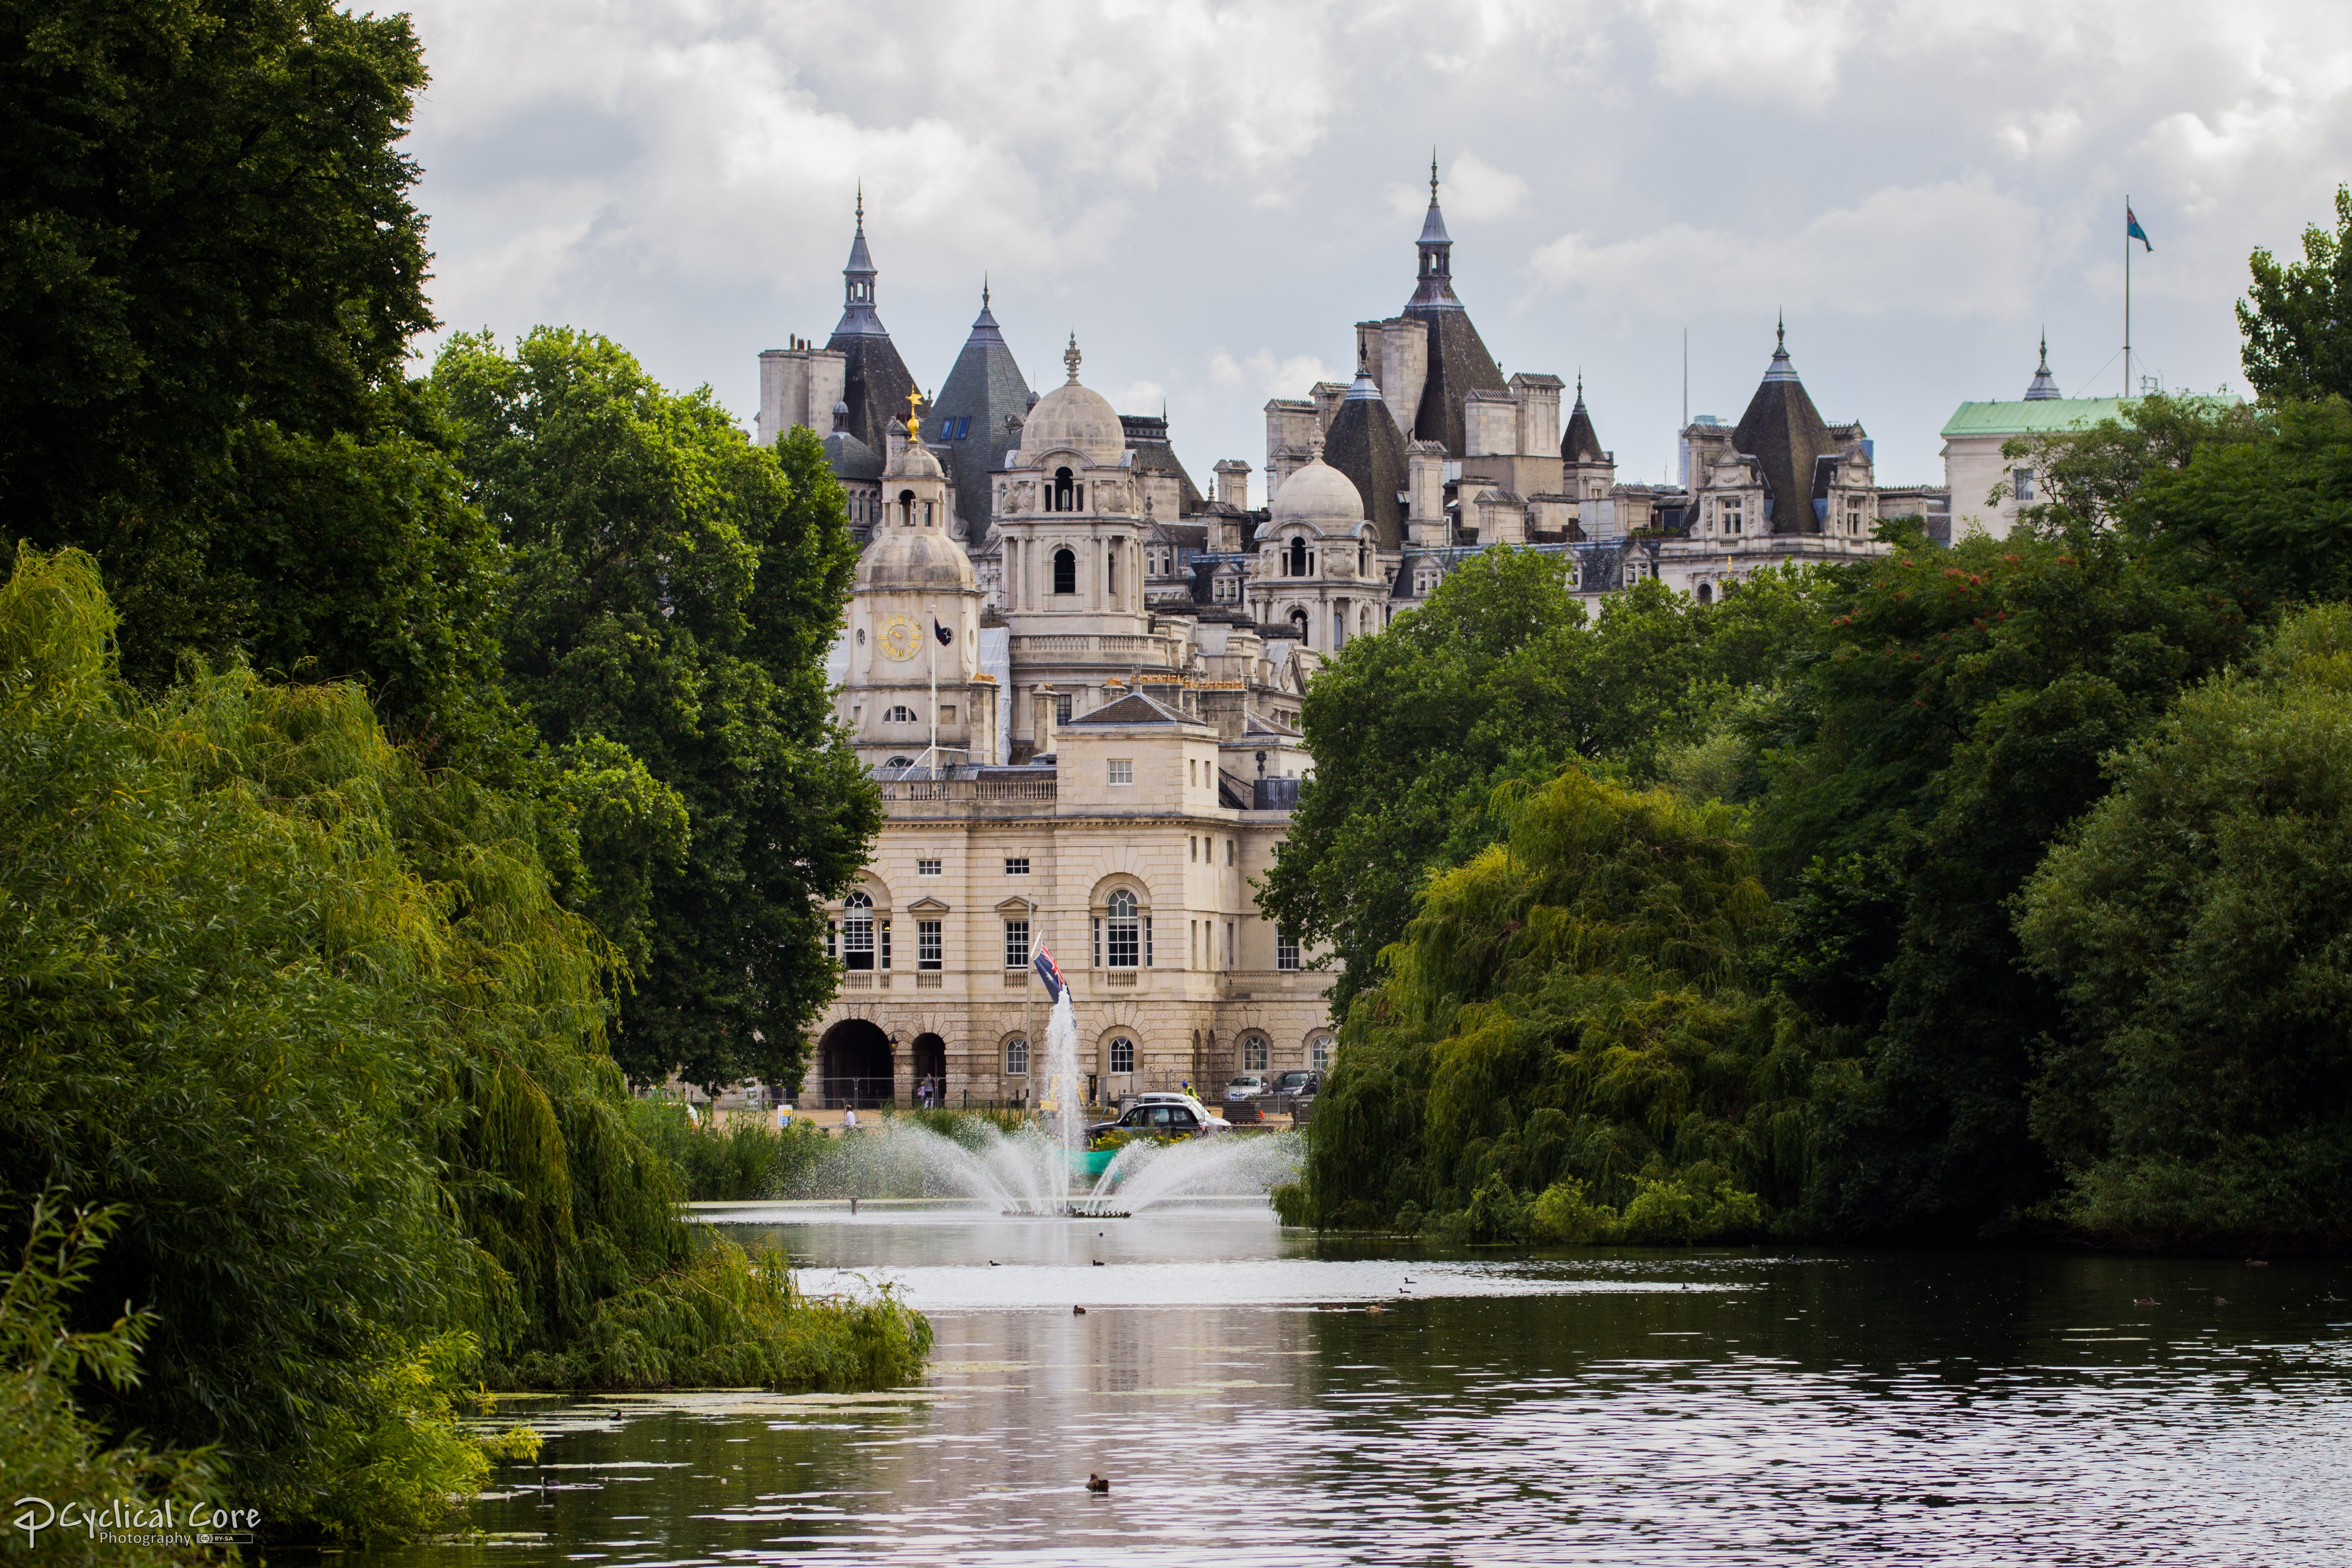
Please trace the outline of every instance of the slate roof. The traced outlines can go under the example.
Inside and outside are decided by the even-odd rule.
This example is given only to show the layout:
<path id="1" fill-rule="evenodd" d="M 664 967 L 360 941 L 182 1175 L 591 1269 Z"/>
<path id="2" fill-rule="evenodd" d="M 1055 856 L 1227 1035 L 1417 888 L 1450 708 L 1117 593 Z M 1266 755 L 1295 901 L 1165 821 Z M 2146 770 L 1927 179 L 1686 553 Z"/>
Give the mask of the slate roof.
<path id="1" fill-rule="evenodd" d="M 1804 534 L 1821 532 L 1821 522 L 1810 502 L 1815 494 L 1818 458 L 1840 457 L 1838 446 L 1797 375 L 1786 350 L 1784 333 L 1778 341 L 1771 363 L 1734 431 L 1734 450 L 1757 460 L 1766 484 L 1769 530 L 1773 534 Z"/>
<path id="2" fill-rule="evenodd" d="M 878 481 L 885 465 L 879 454 L 845 430 L 837 429 L 824 439 L 823 446 L 830 467 L 839 479 L 870 481 Z"/>
<path id="3" fill-rule="evenodd" d="M 873 281 L 877 276 L 863 231 L 861 192 L 856 235 L 848 263 L 844 268 L 845 310 L 825 347 L 845 354 L 848 432 L 875 452 L 887 451 L 889 423 L 908 414 L 908 397 L 916 385 L 875 310 Z"/>
<path id="4" fill-rule="evenodd" d="M 1119 416 L 1124 437 L 1132 454 L 1135 471 L 1173 475 L 1181 486 L 1181 514 L 1189 517 L 1201 512 L 1206 501 L 1174 453 L 1166 416 Z"/>
<path id="5" fill-rule="evenodd" d="M 957 498 L 957 510 L 965 540 L 976 542 L 985 534 L 992 516 L 992 476 L 1003 461 L 1005 422 L 1026 415 L 1032 394 L 991 310 L 988 290 L 984 286 L 981 311 L 929 413 L 931 419 L 928 443 L 948 469 Z"/>
<path id="6" fill-rule="evenodd" d="M 1404 438 L 1365 367 L 1360 367 L 1356 379 L 1326 431 L 1322 458 L 1346 477 L 1361 495 L 1381 550 L 1399 549 L 1404 535 L 1404 507 L 1397 497 L 1408 485 L 1408 469 Z"/>
<path id="7" fill-rule="evenodd" d="M 1197 725 L 1203 721 L 1141 692 L 1134 692 L 1057 726 L 1062 729 L 1100 725 L 1159 724 L 1173 722 Z"/>
<path id="8" fill-rule="evenodd" d="M 1403 314 L 1426 322 L 1430 338 L 1428 374 L 1414 425 L 1413 437 L 1444 443 L 1449 457 L 1458 459 L 1465 456 L 1464 402 L 1473 389 L 1509 394 L 1503 376 L 1464 308 L 1456 304 L 1450 306 L 1409 306 Z"/>
<path id="9" fill-rule="evenodd" d="M 1560 455 L 1567 462 L 1599 464 L 1606 462 L 1606 454 L 1600 444 L 1584 400 L 1580 374 L 1578 378 L 1576 398 L 1560 446 Z"/>

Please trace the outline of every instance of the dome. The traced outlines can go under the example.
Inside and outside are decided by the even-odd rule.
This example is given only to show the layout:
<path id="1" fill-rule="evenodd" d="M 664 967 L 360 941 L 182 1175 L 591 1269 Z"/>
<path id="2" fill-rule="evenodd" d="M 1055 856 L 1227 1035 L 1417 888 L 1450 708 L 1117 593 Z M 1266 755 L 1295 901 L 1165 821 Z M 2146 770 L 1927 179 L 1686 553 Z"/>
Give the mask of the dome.
<path id="1" fill-rule="evenodd" d="M 1368 520 L 1361 494 L 1344 474 L 1322 461 L 1319 441 L 1313 459 L 1281 482 L 1269 507 L 1272 525 L 1306 524 L 1326 531 L 1352 532 Z"/>
<path id="2" fill-rule="evenodd" d="M 1064 357 L 1068 367 L 1068 381 L 1038 399 L 1026 416 L 1022 433 L 1021 461 L 1029 463 L 1051 449 L 1073 449 L 1081 454 L 1088 464 L 1099 467 L 1118 467 L 1126 452 L 1126 437 L 1119 417 L 1107 398 L 1077 383 L 1078 352 L 1073 340 Z"/>
<path id="3" fill-rule="evenodd" d="M 860 590 L 887 591 L 903 589 L 956 592 L 975 590 L 976 584 L 971 563 L 961 545 L 940 530 L 884 526 L 877 527 L 873 541 L 861 556 L 856 568 L 856 585 Z"/>
<path id="4" fill-rule="evenodd" d="M 919 432 L 911 432 L 883 474 L 884 479 L 944 479 L 945 472 L 939 459 L 920 440 Z"/>

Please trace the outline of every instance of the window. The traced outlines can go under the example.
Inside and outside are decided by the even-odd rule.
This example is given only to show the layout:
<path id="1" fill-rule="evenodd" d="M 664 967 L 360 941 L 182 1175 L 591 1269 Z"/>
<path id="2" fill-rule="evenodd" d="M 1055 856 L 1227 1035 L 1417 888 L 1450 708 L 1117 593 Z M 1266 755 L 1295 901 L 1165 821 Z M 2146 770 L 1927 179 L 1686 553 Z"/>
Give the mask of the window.
<path id="1" fill-rule="evenodd" d="M 1268 1044 L 1263 1036 L 1249 1036 L 1243 1042 L 1243 1068 L 1244 1071 L 1263 1072 L 1268 1068 Z"/>
<path id="2" fill-rule="evenodd" d="M 1742 501 L 1738 499 L 1727 499 L 1719 502 L 1719 516 L 1722 532 L 1727 535 L 1738 535 L 1742 532 L 1743 520 L 1742 514 L 1743 510 Z"/>
<path id="3" fill-rule="evenodd" d="M 1227 921 L 1224 926 L 1225 944 L 1224 967 L 1229 970 L 1234 967 L 1235 949 L 1235 926 L 1234 921 Z"/>
<path id="4" fill-rule="evenodd" d="M 1306 576 L 1308 571 L 1308 559 L 1307 546 L 1304 536 L 1293 538 L 1288 546 L 1286 574 L 1291 576 Z"/>
<path id="5" fill-rule="evenodd" d="M 1240 581 L 1236 578 L 1228 576 L 1216 578 L 1213 584 L 1213 598 L 1219 602 L 1237 602 L 1240 596 Z"/>
<path id="6" fill-rule="evenodd" d="M 1108 1058 L 1108 1072 L 1114 1074 L 1132 1074 L 1135 1069 L 1135 1045 L 1131 1038 L 1118 1035 L 1109 1041 Z"/>
<path id="7" fill-rule="evenodd" d="M 1199 859 L 1199 840 L 1197 837 L 1188 836 L 1188 858 L 1191 862 L 1197 863 Z"/>
<path id="8" fill-rule="evenodd" d="M 1425 597 L 1433 592 L 1438 581 L 1438 574 L 1434 571 L 1424 569 L 1416 572 L 1414 579 L 1414 593 L 1416 596 Z"/>
<path id="9" fill-rule="evenodd" d="M 1079 509 L 1082 504 L 1083 487 L 1075 483 L 1072 472 L 1067 467 L 1056 468 L 1048 494 L 1046 510 L 1066 512 Z"/>
<path id="10" fill-rule="evenodd" d="M 915 496 L 911 490 L 903 490 L 898 499 L 901 526 L 912 526 L 915 520 L 914 507 Z"/>
<path id="11" fill-rule="evenodd" d="M 1116 541 L 1111 541 L 1107 552 L 1107 563 L 1106 591 L 1108 595 L 1115 599 L 1118 592 L 1118 552 Z"/>
<path id="12" fill-rule="evenodd" d="M 875 966 L 876 924 L 871 898 L 863 891 L 854 890 L 844 899 L 840 960 L 845 968 L 851 970 L 872 970 Z"/>
<path id="13" fill-rule="evenodd" d="M 897 769 L 908 768 L 914 765 L 912 758 L 902 755 L 896 755 L 889 758 L 884 765 L 887 768 Z"/>
<path id="14" fill-rule="evenodd" d="M 1360 544 L 1359 554 L 1358 575 L 1370 577 L 1370 552 L 1369 544 Z"/>
<path id="15" fill-rule="evenodd" d="M 1309 1037 L 1308 1045 L 1308 1067 L 1318 1073 L 1328 1070 L 1335 1043 L 1332 1036 L 1327 1032 L 1319 1032 Z"/>
<path id="16" fill-rule="evenodd" d="M 1276 942 L 1277 969 L 1283 971 L 1297 971 L 1301 968 L 1299 946 L 1296 939 L 1286 932 L 1277 930 Z"/>
<path id="17" fill-rule="evenodd" d="M 891 921 L 884 917 L 876 922 L 878 939 L 879 968 L 886 971 L 892 968 L 891 933 Z"/>
<path id="18" fill-rule="evenodd" d="M 1003 862 L 1004 874 L 1008 876 L 1025 876 L 1030 874 L 1030 862 L 1028 858 L 1006 858 Z"/>
<path id="19" fill-rule="evenodd" d="M 913 723 L 918 722 L 917 715 L 912 709 L 905 705 L 894 705 L 887 710 L 884 716 L 884 721 L 890 723 Z"/>
<path id="20" fill-rule="evenodd" d="M 941 929 L 941 921 L 935 920 L 925 920 L 918 921 L 918 970 L 937 971 L 943 968 Z"/>
<path id="21" fill-rule="evenodd" d="M 1004 967 L 1008 969 L 1025 969 L 1030 963 L 1029 923 L 1026 919 L 1012 919 L 1004 921 Z"/>
<path id="22" fill-rule="evenodd" d="M 1108 759 L 1107 763 L 1108 775 L 1108 784 L 1111 785 L 1131 785 L 1133 782 L 1133 759 Z"/>
<path id="23" fill-rule="evenodd" d="M 1016 1035 L 1007 1039 L 1004 1046 L 1005 1072 L 1009 1076 L 1025 1076 L 1029 1069 L 1029 1044 L 1024 1037 Z"/>
<path id="24" fill-rule="evenodd" d="M 1076 591 L 1076 559 L 1074 552 L 1066 548 L 1055 551 L 1052 566 L 1053 579 L 1052 593 L 1058 595 L 1074 595 Z"/>
<path id="25" fill-rule="evenodd" d="M 942 861 L 937 858 L 919 858 L 917 864 L 918 876 L 930 878 L 940 877 L 942 873 Z"/>
<path id="26" fill-rule="evenodd" d="M 2034 481 L 2034 471 L 2029 468 L 2019 468 L 2013 471 L 2012 479 L 2014 499 L 2021 505 L 2032 503 L 2035 500 Z"/>
<path id="27" fill-rule="evenodd" d="M 1306 609 L 1300 608 L 1292 611 L 1288 618 L 1303 646 L 1312 646 L 1308 636 L 1309 619 Z"/>
<path id="28" fill-rule="evenodd" d="M 1227 856 L 1226 866 L 1231 867 L 1235 864 L 1236 840 L 1227 839 Z"/>
<path id="29" fill-rule="evenodd" d="M 1107 966 L 1115 969 L 1133 969 L 1140 966 L 1141 920 L 1134 893 L 1122 889 L 1113 892 L 1108 903 L 1108 919 L 1097 918 L 1097 964 L 1105 963 L 1107 936 Z"/>
<path id="30" fill-rule="evenodd" d="M 1864 513 L 1862 502 L 1858 500 L 1850 501 L 1847 510 L 1847 531 L 1850 535 L 1860 536 L 1864 532 Z"/>
<path id="31" fill-rule="evenodd" d="M 1070 721 L 1073 715 L 1073 697 L 1069 694 L 1056 694 L 1055 698 L 1055 719 L 1056 724 L 1065 724 Z"/>

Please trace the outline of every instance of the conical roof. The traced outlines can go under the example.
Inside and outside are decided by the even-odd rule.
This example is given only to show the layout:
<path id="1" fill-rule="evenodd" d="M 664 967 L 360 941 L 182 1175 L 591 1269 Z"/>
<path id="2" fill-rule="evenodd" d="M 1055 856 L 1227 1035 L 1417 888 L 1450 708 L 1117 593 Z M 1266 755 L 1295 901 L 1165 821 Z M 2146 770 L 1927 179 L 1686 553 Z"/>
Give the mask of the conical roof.
<path id="1" fill-rule="evenodd" d="M 1443 443 L 1450 458 L 1460 458 L 1465 455 L 1464 405 L 1467 394 L 1473 390 L 1507 391 L 1504 378 L 1451 286 L 1450 242 L 1439 208 L 1436 163 L 1433 156 L 1431 168 L 1431 202 L 1417 248 L 1419 259 L 1416 290 L 1402 314 L 1425 323 L 1429 332 L 1428 373 L 1411 433 L 1414 438 Z"/>
<path id="2" fill-rule="evenodd" d="M 849 408 L 845 428 L 866 447 L 877 452 L 887 449 L 888 421 L 900 414 L 916 384 L 877 315 L 875 280 L 877 276 L 863 230 L 862 189 L 856 209 L 856 229 L 848 263 L 844 268 L 845 310 L 826 347 L 845 354 L 845 401 Z"/>
<path id="3" fill-rule="evenodd" d="M 2041 342 L 2041 355 L 2037 370 L 2024 395 L 2025 400 L 2034 401 L 2061 399 L 2063 395 L 2048 366 L 2046 333 Z"/>
<path id="4" fill-rule="evenodd" d="M 1363 363 L 1360 363 L 1359 374 L 1326 432 L 1322 460 L 1346 478 L 1361 499 L 1362 516 L 1370 518 L 1381 549 L 1400 549 L 1404 534 L 1404 509 L 1398 498 L 1409 482 L 1404 438 Z M 1281 495 L 1287 495 L 1297 475 L 1282 488 Z"/>
<path id="5" fill-rule="evenodd" d="M 1560 446 L 1560 453 L 1564 460 L 1572 464 L 1601 464 L 1607 462 L 1607 455 L 1600 444 L 1584 400 L 1580 373 L 1578 377 L 1576 398 Z"/>
<path id="6" fill-rule="evenodd" d="M 1766 480 L 1769 531 L 1776 534 L 1802 534 L 1821 531 L 1811 503 L 1817 459 L 1840 450 L 1797 374 L 1786 349 L 1784 326 L 1776 336 L 1776 349 L 1768 370 L 1734 431 L 1734 450 L 1757 459 Z"/>
<path id="7" fill-rule="evenodd" d="M 992 474 L 1005 460 L 1007 419 L 1024 416 L 1029 405 L 1030 390 L 992 314 L 988 289 L 984 282 L 981 310 L 932 409 L 929 435 L 934 449 L 947 466 L 957 498 L 957 513 L 966 540 L 982 539 L 992 513 Z"/>

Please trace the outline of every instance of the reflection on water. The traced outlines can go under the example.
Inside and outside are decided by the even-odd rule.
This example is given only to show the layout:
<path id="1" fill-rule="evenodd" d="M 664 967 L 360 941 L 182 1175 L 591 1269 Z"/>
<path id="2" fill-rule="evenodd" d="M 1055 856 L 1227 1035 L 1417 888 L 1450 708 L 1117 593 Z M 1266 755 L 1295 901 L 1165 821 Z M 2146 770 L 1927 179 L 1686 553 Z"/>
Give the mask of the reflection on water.
<path id="1" fill-rule="evenodd" d="M 938 1366 L 923 1388 L 884 1396 L 787 1397 L 754 1393 L 507 1403 L 551 1436 L 540 1466 L 510 1466 L 473 1513 L 488 1543 L 378 1553 L 399 1562 L 1034 1561 L 1632 1563 L 1790 1563 L 1843 1560 L 2262 1564 L 2342 1563 L 2352 1529 L 2352 1268 L 1997 1255 L 1622 1252 L 1539 1258 L 1321 1247 L 1256 1211 L 1192 1212 L 1105 1223 L 871 1210 L 810 1213 L 762 1228 L 807 1263 L 811 1287 L 895 1279 L 939 1327 Z M 1083 1490 L 1089 1470 L 1112 1478 L 1107 1497 Z"/>

